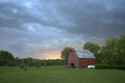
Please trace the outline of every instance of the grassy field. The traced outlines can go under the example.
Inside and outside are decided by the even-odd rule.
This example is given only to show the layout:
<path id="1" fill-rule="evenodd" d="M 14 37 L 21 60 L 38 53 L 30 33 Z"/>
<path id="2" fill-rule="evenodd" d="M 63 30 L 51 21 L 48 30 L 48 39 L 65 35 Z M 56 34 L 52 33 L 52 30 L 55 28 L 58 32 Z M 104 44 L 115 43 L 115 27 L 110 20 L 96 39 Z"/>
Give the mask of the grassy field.
<path id="1" fill-rule="evenodd" d="M 67 69 L 63 67 L 59 66 L 51 66 L 53 67 L 39 68 L 31 68 L 26 71 L 22 70 L 23 69 L 16 68 L 0 67 L 0 83 L 125 83 L 125 71 L 119 70 L 102 70 L 86 69 Z"/>

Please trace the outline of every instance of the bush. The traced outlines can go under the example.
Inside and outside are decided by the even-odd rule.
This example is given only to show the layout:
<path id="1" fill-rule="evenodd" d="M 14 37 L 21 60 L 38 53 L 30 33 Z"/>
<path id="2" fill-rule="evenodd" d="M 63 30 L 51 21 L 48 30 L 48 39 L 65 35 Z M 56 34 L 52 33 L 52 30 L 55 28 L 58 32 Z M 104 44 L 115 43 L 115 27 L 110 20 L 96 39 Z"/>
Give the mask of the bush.
<path id="1" fill-rule="evenodd" d="M 118 69 L 125 70 L 125 65 L 114 65 L 102 64 L 97 64 L 96 67 L 96 69 Z"/>

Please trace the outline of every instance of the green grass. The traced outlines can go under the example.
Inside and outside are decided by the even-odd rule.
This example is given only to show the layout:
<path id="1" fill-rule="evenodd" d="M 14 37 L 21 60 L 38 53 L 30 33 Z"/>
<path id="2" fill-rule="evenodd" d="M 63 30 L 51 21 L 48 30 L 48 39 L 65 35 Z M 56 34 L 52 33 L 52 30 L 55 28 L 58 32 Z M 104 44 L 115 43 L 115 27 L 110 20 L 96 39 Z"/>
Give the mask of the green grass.
<path id="1" fill-rule="evenodd" d="M 86 69 L 67 69 L 63 67 L 59 66 L 49 66 L 51 67 L 41 68 L 31 68 L 26 71 L 22 70 L 23 69 L 16 68 L 0 67 L 0 83 L 125 83 L 125 71 L 119 70 L 102 70 Z"/>

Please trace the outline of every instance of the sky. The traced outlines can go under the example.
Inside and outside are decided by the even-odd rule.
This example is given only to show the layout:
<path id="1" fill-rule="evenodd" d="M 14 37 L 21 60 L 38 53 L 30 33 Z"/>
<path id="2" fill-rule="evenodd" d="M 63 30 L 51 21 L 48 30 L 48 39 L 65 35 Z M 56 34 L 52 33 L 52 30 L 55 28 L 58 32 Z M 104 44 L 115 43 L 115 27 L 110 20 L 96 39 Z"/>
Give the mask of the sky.
<path id="1" fill-rule="evenodd" d="M 82 48 L 83 44 L 88 41 L 102 42 L 106 39 L 110 37 L 117 37 L 125 33 L 125 0 L 0 0 L 0 49 L 7 50 L 11 52 L 17 57 L 23 58 L 27 57 L 31 57 L 41 59 L 59 59 L 60 57 L 60 53 L 63 48 L 66 47 Z"/>

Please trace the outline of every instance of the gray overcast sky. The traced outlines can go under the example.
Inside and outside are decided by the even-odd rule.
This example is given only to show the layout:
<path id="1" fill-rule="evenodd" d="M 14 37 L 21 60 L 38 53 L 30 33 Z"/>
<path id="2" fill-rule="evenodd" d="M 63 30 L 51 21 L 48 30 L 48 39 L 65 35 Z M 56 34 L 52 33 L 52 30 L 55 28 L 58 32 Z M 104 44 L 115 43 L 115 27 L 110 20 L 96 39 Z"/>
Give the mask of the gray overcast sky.
<path id="1" fill-rule="evenodd" d="M 15 56 L 20 57 L 31 57 L 44 59 L 51 58 L 59 58 L 59 54 L 62 49 L 66 46 L 71 46 L 77 48 L 81 48 L 82 44 L 83 44 L 87 41 L 100 41 L 109 37 L 118 36 L 124 33 L 125 33 L 125 0 L 0 0 L 0 48 L 3 49 L 8 50 L 15 54 Z"/>

